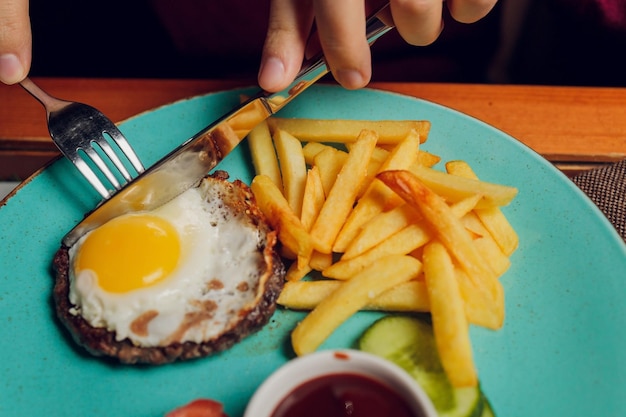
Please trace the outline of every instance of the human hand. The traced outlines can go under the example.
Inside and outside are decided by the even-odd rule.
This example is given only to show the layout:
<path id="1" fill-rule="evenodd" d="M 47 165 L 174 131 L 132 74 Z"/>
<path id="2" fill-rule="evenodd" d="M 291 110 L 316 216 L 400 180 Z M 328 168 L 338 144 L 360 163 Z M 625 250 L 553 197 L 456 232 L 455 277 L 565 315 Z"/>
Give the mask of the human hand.
<path id="1" fill-rule="evenodd" d="M 362 0 L 271 0 L 267 37 L 266 35 L 258 78 L 259 85 L 265 90 L 273 92 L 287 87 L 300 69 L 311 30 L 314 20 L 318 31 L 320 43 L 329 67 L 335 79 L 345 88 L 356 89 L 366 86 L 371 77 L 371 60 L 370 49 L 365 37 L 365 15 L 370 10 L 374 10 L 374 6 L 384 4 L 381 0 L 366 1 Z M 390 13 L 383 19 L 388 23 L 393 24 L 406 42 L 413 45 L 427 45 L 435 41 L 443 29 L 443 0 L 390 0 Z M 459 22 L 470 23 L 482 19 L 493 7 L 498 0 L 447 0 L 446 4 L 452 17 Z"/>
<path id="2" fill-rule="evenodd" d="M 29 71 L 31 63 L 32 43 L 32 38 L 29 15 L 29 5 L 28 0 L 0 0 L 0 82 L 7 84 L 14 84 L 23 80 L 27 75 Z"/>

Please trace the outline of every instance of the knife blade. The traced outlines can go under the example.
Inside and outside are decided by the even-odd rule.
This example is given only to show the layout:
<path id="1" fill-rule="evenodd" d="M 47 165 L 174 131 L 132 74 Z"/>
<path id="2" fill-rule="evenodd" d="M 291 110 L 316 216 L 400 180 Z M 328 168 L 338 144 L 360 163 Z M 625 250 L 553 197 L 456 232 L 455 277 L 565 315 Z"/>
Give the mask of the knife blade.
<path id="1" fill-rule="evenodd" d="M 114 218 L 127 213 L 151 210 L 166 203 L 195 185 L 212 170 L 241 142 L 254 127 L 277 112 L 329 71 L 323 56 L 321 54 L 305 62 L 295 80 L 286 88 L 276 93 L 260 92 L 194 135 L 102 203 L 67 234 L 62 241 L 64 245 L 70 247 L 83 235 Z M 366 35 L 370 44 L 393 28 L 378 18 L 388 5 L 384 5 L 368 18 L 366 24 Z"/>

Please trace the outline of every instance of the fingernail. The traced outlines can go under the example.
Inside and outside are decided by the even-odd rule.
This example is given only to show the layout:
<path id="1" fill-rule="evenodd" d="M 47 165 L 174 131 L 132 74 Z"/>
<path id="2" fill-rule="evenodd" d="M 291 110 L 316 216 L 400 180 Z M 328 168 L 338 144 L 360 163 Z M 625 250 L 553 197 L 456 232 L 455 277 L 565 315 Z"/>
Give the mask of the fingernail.
<path id="1" fill-rule="evenodd" d="M 283 62 L 278 58 L 274 57 L 270 57 L 263 61 L 259 73 L 259 84 L 263 89 L 271 91 L 279 90 L 284 82 L 285 72 L 285 68 Z"/>
<path id="2" fill-rule="evenodd" d="M 20 81 L 24 70 L 23 66 L 15 54 L 4 54 L 0 56 L 0 81 L 6 84 L 14 84 Z"/>
<path id="3" fill-rule="evenodd" d="M 358 71 L 351 69 L 345 70 L 338 70 L 336 74 L 337 81 L 344 87 L 348 89 L 357 89 L 365 86 L 367 83 L 362 74 Z"/>

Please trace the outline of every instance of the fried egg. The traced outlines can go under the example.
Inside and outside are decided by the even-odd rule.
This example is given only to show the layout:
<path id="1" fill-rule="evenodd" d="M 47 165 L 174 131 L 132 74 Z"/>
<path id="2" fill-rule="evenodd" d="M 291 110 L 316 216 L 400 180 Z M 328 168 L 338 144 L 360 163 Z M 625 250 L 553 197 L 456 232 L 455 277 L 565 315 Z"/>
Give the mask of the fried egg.
<path id="1" fill-rule="evenodd" d="M 92 326 L 114 332 L 117 341 L 128 339 L 135 345 L 141 347 L 167 346 L 176 343 L 208 341 L 225 331 L 236 317 L 236 313 L 256 300 L 259 275 L 265 272 L 263 252 L 266 236 L 243 215 L 225 203 L 219 187 L 213 187 L 211 182 L 203 181 L 199 187 L 190 189 L 170 202 L 152 211 L 125 215 L 112 220 L 82 237 L 69 250 L 69 300 L 72 305 L 70 314 L 80 316 Z"/>

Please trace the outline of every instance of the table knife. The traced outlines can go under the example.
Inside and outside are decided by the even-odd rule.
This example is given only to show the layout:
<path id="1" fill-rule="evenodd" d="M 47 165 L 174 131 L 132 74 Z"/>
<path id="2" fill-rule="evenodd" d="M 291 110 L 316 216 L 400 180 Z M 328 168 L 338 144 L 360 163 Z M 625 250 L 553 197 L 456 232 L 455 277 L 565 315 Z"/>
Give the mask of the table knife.
<path id="1" fill-rule="evenodd" d="M 260 91 L 237 107 L 194 135 L 107 199 L 88 215 L 63 238 L 63 244 L 69 247 L 73 245 L 81 236 L 114 218 L 127 213 L 151 210 L 171 200 L 196 184 L 218 165 L 221 160 L 233 150 L 254 127 L 280 110 L 329 71 L 323 55 L 319 54 L 304 63 L 302 68 L 294 80 L 287 88 L 275 93 Z M 380 19 L 388 5 L 388 3 L 377 10 L 366 20 L 366 36 L 370 44 L 393 28 Z"/>

